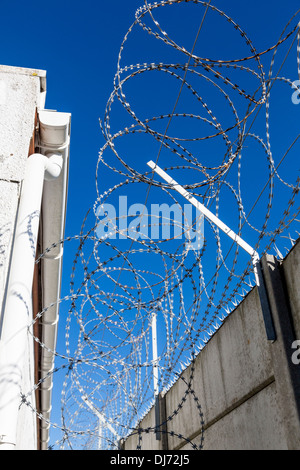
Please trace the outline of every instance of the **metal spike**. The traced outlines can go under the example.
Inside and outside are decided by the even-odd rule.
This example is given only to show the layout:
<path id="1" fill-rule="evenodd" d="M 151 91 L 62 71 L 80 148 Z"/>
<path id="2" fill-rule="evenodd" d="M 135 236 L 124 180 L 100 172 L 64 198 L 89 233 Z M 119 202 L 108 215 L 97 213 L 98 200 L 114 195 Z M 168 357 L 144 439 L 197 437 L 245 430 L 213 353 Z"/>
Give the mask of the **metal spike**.
<path id="1" fill-rule="evenodd" d="M 295 240 L 291 238 L 291 236 L 292 235 L 288 234 L 290 241 L 293 247 L 295 243 Z"/>
<path id="2" fill-rule="evenodd" d="M 274 247 L 277 254 L 280 259 L 281 259 L 285 258 L 283 256 L 277 247 L 275 243 L 274 242 Z"/>

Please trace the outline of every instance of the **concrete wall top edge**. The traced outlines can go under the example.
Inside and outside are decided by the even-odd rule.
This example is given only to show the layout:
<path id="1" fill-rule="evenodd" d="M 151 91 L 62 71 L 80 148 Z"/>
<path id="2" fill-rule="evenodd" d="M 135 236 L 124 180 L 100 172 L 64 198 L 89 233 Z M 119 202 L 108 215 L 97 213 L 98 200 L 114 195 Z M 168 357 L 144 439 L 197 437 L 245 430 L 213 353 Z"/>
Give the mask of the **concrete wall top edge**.
<path id="1" fill-rule="evenodd" d="M 34 76 L 39 76 L 37 77 L 45 78 L 46 76 L 46 71 L 41 69 L 29 68 L 14 66 L 0 65 L 0 72 L 6 73 L 19 74 Z"/>

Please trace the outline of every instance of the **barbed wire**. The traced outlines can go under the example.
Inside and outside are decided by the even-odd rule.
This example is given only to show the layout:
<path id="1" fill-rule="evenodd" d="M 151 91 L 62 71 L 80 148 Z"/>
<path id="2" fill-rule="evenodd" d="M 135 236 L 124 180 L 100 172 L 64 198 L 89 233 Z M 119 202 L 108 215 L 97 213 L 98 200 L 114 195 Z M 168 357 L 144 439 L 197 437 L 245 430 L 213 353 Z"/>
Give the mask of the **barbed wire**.
<path id="1" fill-rule="evenodd" d="M 159 179 L 147 166 L 149 154 L 175 179 L 179 179 L 183 187 L 221 218 L 228 217 L 234 229 L 262 254 L 271 250 L 279 257 L 290 248 L 285 246 L 287 240 L 293 245 L 298 235 L 299 211 L 297 204 L 300 184 L 295 149 L 300 135 L 290 136 L 286 149 L 272 150 L 272 98 L 277 86 L 287 87 L 286 106 L 292 106 L 291 95 L 295 90 L 295 76 L 285 78 L 281 73 L 293 53 L 297 74 L 300 78 L 300 54 L 299 11 L 294 14 L 275 44 L 262 51 L 257 49 L 241 26 L 227 14 L 209 2 L 197 0 L 168 0 L 145 4 L 138 9 L 121 45 L 113 85 L 100 126 L 105 142 L 100 151 L 95 170 L 97 199 L 84 218 L 80 234 L 56 242 L 38 257 L 37 263 L 58 244 L 77 244 L 70 276 L 70 292 L 58 301 L 61 311 L 66 312 L 64 350 L 51 351 L 38 337 L 33 337 L 40 347 L 56 355 L 56 366 L 28 392 L 22 395 L 22 405 L 26 405 L 60 435 L 51 443 L 51 448 L 117 448 L 121 440 L 137 435 L 137 449 L 143 449 L 145 435 L 151 433 L 171 434 L 197 450 L 203 447 L 205 416 L 193 387 L 195 357 L 229 314 L 254 285 L 252 261 L 211 222 L 205 220 L 205 231 L 197 246 L 192 241 L 204 224 L 199 213 L 189 218 L 170 186 Z M 159 12 L 182 4 L 181 8 L 198 8 L 204 23 L 207 12 L 219 17 L 240 36 L 247 53 L 238 58 L 210 58 L 197 55 L 196 40 L 190 52 L 161 27 Z M 126 48 L 137 28 L 168 49 L 172 61 L 122 64 Z M 177 380 L 182 381 L 186 387 L 178 403 L 162 423 L 143 429 L 141 420 L 155 403 L 154 380 L 157 374 L 159 392 L 167 392 Z M 31 404 L 30 397 L 51 375 L 54 379 L 61 374 L 61 423 L 47 419 Z M 152 108 L 129 98 L 127 90 L 133 96 L 135 80 L 146 80 L 144 99 L 158 76 L 168 81 L 166 93 L 176 103 L 171 112 L 162 103 L 160 112 L 151 114 Z M 187 398 L 192 398 L 199 417 L 201 436 L 198 444 L 172 429 L 173 418 L 184 411 Z M 117 208 L 123 196 L 130 205 L 143 201 L 136 210 L 122 215 L 105 213 L 110 208 Z M 148 211 L 156 202 L 168 204 L 177 215 L 172 217 L 170 211 L 161 216 Z M 114 132 L 115 108 L 118 104 L 125 113 L 123 127 Z M 158 324 L 157 359 L 153 353 L 153 314 Z M 33 323 L 42 318 L 51 305 L 39 312 Z M 281 64 L 275 72 L 276 58 Z M 155 111 L 161 103 L 158 96 Z M 191 129 L 197 136 L 189 137 Z"/>

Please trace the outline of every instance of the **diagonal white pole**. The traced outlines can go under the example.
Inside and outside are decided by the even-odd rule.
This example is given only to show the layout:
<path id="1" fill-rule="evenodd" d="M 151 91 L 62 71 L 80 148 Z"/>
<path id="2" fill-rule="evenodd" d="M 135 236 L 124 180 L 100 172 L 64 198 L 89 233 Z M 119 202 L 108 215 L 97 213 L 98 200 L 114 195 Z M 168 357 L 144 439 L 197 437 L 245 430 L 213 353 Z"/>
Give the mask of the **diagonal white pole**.
<path id="1" fill-rule="evenodd" d="M 115 429 L 110 424 L 103 413 L 100 412 L 89 399 L 87 395 L 81 395 L 81 398 L 94 413 L 98 418 L 99 422 L 99 434 L 100 432 L 100 427 L 101 423 L 106 427 L 115 435 L 118 440 L 119 438 L 119 437 Z M 98 442 L 100 442 L 100 436 L 98 436 Z"/>
<path id="2" fill-rule="evenodd" d="M 218 227 L 251 256 L 253 265 L 255 278 L 259 293 L 263 313 L 265 321 L 268 339 L 272 341 L 276 340 L 276 335 L 273 324 L 267 295 L 264 283 L 259 254 L 247 243 L 202 204 L 198 201 L 186 190 L 173 179 L 168 174 L 152 161 L 150 161 L 146 164 L 156 173 L 193 205 Z"/>
<path id="3" fill-rule="evenodd" d="M 187 191 L 181 186 L 164 171 L 152 161 L 150 161 L 146 164 L 153 170 L 175 189 L 178 192 L 184 197 L 201 212 L 216 225 L 233 240 L 254 258 L 259 258 L 258 253 L 247 243 L 227 226 L 202 204 L 198 201 Z"/>

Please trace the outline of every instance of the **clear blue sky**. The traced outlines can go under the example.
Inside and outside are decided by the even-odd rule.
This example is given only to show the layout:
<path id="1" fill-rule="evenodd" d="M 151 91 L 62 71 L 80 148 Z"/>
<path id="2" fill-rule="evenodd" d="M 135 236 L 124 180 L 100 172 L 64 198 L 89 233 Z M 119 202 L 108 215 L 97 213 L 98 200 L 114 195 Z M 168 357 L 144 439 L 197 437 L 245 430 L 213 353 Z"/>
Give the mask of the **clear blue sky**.
<path id="1" fill-rule="evenodd" d="M 74 215 L 85 215 L 86 208 L 94 199 L 94 178 L 98 152 L 104 141 L 99 130 L 98 118 L 103 118 L 105 106 L 112 89 L 112 83 L 115 72 L 120 44 L 129 26 L 134 20 L 134 14 L 137 8 L 144 4 L 143 0 L 120 0 L 102 1 L 88 0 L 84 2 L 65 0 L 47 2 L 13 0 L 2 2 L 1 9 L 1 64 L 43 69 L 47 71 L 47 93 L 46 108 L 72 113 L 72 130 L 68 220 L 68 226 L 72 231 Z M 226 13 L 234 18 L 245 30 L 259 51 L 275 43 L 281 31 L 291 16 L 299 7 L 297 0 L 290 0 L 283 5 L 281 1 L 252 1 L 251 5 L 237 0 L 230 0 L 226 5 Z M 197 31 L 197 27 L 204 10 L 199 8 L 199 16 L 192 19 L 189 10 L 190 5 L 186 5 L 186 14 L 179 19 L 173 12 L 176 8 L 165 7 L 166 14 L 162 26 L 179 38 L 185 37 L 186 46 L 190 48 Z M 159 41 L 151 40 L 151 47 L 146 33 L 136 34 L 137 40 L 130 43 L 124 56 L 129 58 L 127 63 L 149 60 L 149 45 L 155 60 L 159 60 L 159 55 L 154 53 Z M 214 22 L 210 23 L 208 17 L 206 34 L 200 35 L 196 52 L 201 50 L 205 56 L 221 48 L 223 40 L 221 31 L 213 28 Z M 212 3 L 222 9 L 223 2 L 219 0 Z M 296 81 L 298 72 L 294 68 L 293 73 Z M 74 230 L 78 231 L 78 225 L 75 221 Z M 232 37 L 233 42 L 237 39 L 237 35 Z"/>
<path id="2" fill-rule="evenodd" d="M 112 90 L 120 46 L 127 30 L 133 22 L 136 9 L 144 4 L 143 0 L 120 0 L 94 1 L 54 0 L 50 2 L 12 0 L 2 2 L 0 23 L 1 55 L 0 62 L 5 65 L 42 69 L 47 70 L 47 89 L 46 108 L 72 113 L 69 190 L 66 235 L 71 236 L 79 233 L 83 217 L 96 200 L 95 174 L 99 151 L 105 142 L 99 128 L 99 118 L 103 119 L 106 104 Z M 240 0 L 215 0 L 211 3 L 221 9 L 238 23 L 252 41 L 257 51 L 262 52 L 275 44 L 286 24 L 300 6 L 298 0 L 279 1 L 273 0 L 244 2 Z M 148 73 L 135 78 L 124 86 L 127 98 L 138 116 L 142 118 L 171 113 L 180 88 L 180 82 L 157 74 Z M 239 33 L 216 13 L 209 10 L 198 39 L 194 54 L 204 58 L 228 60 L 249 56 L 249 51 Z M 291 102 L 292 90 L 284 85 L 272 90 L 270 129 L 274 162 L 278 163 L 299 132 L 299 108 Z M 166 6 L 153 12 L 164 30 L 179 44 L 191 50 L 204 12 L 204 6 L 184 2 L 180 5 Z M 184 63 L 184 57 L 136 26 L 127 42 L 122 57 L 121 66 L 147 62 Z M 241 191 L 245 210 L 250 210 L 268 178 L 268 164 L 264 154 L 251 138 L 245 145 L 242 167 Z M 159 147 L 137 135 L 120 146 L 127 162 L 142 172 L 147 171 L 146 162 L 156 158 Z M 210 140 L 190 146 L 200 162 L 208 166 L 218 166 L 226 150 L 223 143 L 217 139 L 216 144 Z M 273 211 L 268 228 L 276 229 L 291 194 L 291 189 L 278 179 L 275 186 L 275 196 L 272 202 Z M 224 185 L 219 210 L 224 222 L 238 230 L 237 206 L 229 187 Z M 218 116 L 224 129 L 230 118 L 220 99 L 203 82 L 197 89 Z M 299 173 L 299 141 L 280 168 L 282 178 L 290 184 L 294 184 Z M 211 128 L 174 120 L 169 129 L 169 135 L 189 136 L 197 132 L 201 135 L 211 132 Z M 292 81 L 298 80 L 296 49 L 296 41 L 280 73 Z M 121 107 L 115 106 L 112 113 L 112 134 L 133 123 Z M 176 111 L 203 115 L 203 108 L 192 102 L 184 89 Z M 261 228 L 269 201 L 263 196 L 248 221 Z M 99 191 L 103 192 L 118 181 L 118 176 L 103 170 L 98 179 Z M 68 285 L 74 252 L 66 247 L 63 294 L 68 293 Z M 147 187 L 127 187 L 131 202 L 144 203 Z M 243 74 L 235 76 L 246 89 L 252 92 L 260 85 L 254 76 L 243 81 Z M 256 119 L 252 132 L 264 138 L 266 126 L 263 116 Z M 289 40 L 276 56 L 274 71 L 278 71 L 291 43 Z M 247 225 L 243 233 L 249 243 L 257 243 L 257 232 Z M 268 75 L 272 52 L 260 57 L 266 73 Z M 207 265 L 208 279 L 214 274 L 215 254 L 208 249 L 213 258 Z M 227 180 L 237 191 L 238 185 L 236 175 L 232 170 Z M 154 190 L 150 202 L 160 202 L 159 191 Z M 168 154 L 162 152 L 160 162 L 170 165 Z M 223 254 L 230 246 L 227 240 L 223 240 Z M 289 32 L 300 19 L 299 14 L 288 29 Z M 165 119 L 158 129 L 162 132 L 167 123 Z M 187 173 L 178 173 L 182 178 L 179 182 L 183 183 Z M 245 258 L 241 257 L 241 271 L 245 266 Z M 199 176 L 189 174 L 191 183 Z M 253 59 L 251 63 L 257 73 L 257 64 Z M 214 201 L 213 210 L 219 209 Z M 117 165 L 116 160 L 107 159 Z"/>

